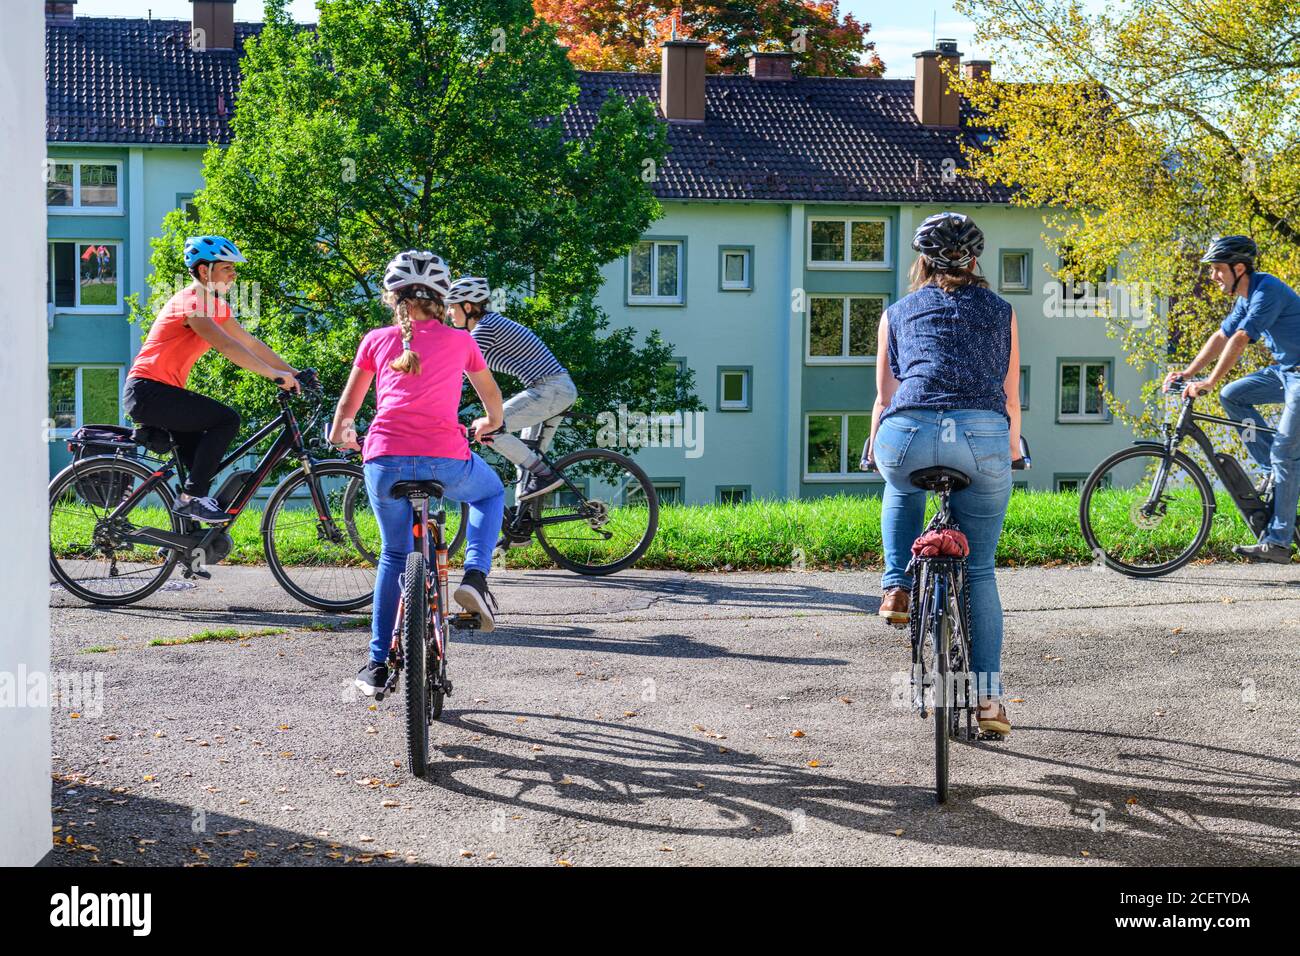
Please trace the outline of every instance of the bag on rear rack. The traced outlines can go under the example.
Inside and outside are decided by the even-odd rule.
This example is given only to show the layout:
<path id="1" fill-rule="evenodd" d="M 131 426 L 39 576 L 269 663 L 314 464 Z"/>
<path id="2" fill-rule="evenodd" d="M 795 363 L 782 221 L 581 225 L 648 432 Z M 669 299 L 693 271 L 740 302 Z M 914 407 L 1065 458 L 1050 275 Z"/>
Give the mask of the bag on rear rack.
<path id="1" fill-rule="evenodd" d="M 105 424 L 91 424 L 77 429 L 67 447 L 72 452 L 75 462 L 98 455 L 117 455 L 134 460 L 138 457 L 138 448 L 131 436 L 131 429 L 122 426 Z M 108 508 L 116 506 L 134 487 L 135 480 L 133 476 L 120 472 L 101 472 L 75 481 L 75 492 L 85 501 L 95 507 Z"/>

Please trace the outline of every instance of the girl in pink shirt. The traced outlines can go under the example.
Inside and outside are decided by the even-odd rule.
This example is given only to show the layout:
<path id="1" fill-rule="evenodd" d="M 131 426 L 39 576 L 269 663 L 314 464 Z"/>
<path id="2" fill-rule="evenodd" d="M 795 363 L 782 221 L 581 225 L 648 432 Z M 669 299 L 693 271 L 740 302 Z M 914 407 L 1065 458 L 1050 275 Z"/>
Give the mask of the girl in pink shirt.
<path id="1" fill-rule="evenodd" d="M 391 497 L 392 485 L 401 480 L 435 480 L 443 485 L 447 499 L 469 503 L 470 515 L 463 579 L 453 596 L 462 607 L 481 616 L 481 631 L 493 630 L 496 605 L 486 581 L 502 520 L 505 491 L 497 474 L 469 449 L 466 431 L 457 418 L 463 376 L 468 376 L 488 415 L 474 422 L 474 441 L 499 428 L 503 421 L 502 396 L 472 336 L 442 323 L 450 276 L 442 259 L 428 252 L 407 251 L 390 261 L 384 280 L 384 302 L 393 310 L 394 324 L 367 333 L 358 349 L 351 375 L 337 408 L 329 438 L 337 446 L 362 450 L 368 497 L 379 523 L 382 545 L 374 597 L 369 660 L 357 675 L 356 684 L 367 697 L 384 688 L 388 678 L 387 661 L 399 598 L 399 577 L 414 546 L 411 502 Z M 351 424 L 373 380 L 377 387 L 377 413 L 361 446 Z"/>

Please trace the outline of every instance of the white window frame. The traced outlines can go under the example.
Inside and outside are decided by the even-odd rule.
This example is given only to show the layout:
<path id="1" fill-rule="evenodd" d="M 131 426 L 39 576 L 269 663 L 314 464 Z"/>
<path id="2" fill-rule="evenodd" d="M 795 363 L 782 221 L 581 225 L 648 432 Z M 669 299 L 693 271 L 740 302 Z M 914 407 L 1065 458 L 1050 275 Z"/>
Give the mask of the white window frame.
<path id="1" fill-rule="evenodd" d="M 1031 255 L 1029 251 L 1021 249 L 999 250 L 999 290 L 1009 292 L 1031 292 L 1031 279 L 1029 273 L 1031 266 Z M 1019 284 L 1010 284 L 1005 280 L 1006 272 L 1005 265 L 1007 256 L 1019 256 L 1022 261 L 1023 282 Z"/>
<path id="2" fill-rule="evenodd" d="M 83 370 L 88 369 L 116 369 L 118 373 L 118 388 L 119 418 L 116 424 L 122 425 L 126 424 L 122 395 L 124 388 L 125 374 L 126 370 L 124 366 L 111 363 L 86 363 L 78 364 L 55 362 L 47 365 L 47 378 L 49 370 L 74 368 L 74 393 L 75 399 L 74 424 L 72 428 L 51 428 L 50 433 L 51 438 L 57 440 L 68 440 L 76 430 L 85 424 L 83 396 Z"/>
<path id="3" fill-rule="evenodd" d="M 46 206 L 47 214 L 53 215 L 100 216 L 120 216 L 124 214 L 123 191 L 123 164 L 121 160 L 59 157 L 47 157 L 47 162 L 51 167 L 55 165 L 71 165 L 73 169 L 72 194 L 74 203 L 70 206 Z M 117 170 L 117 205 L 112 207 L 102 206 L 82 206 L 81 201 L 81 165 L 92 165 L 115 166 Z"/>
<path id="4" fill-rule="evenodd" d="M 751 384 L 751 370 L 743 368 L 723 368 L 719 373 L 720 382 L 719 397 L 719 410 L 742 410 L 747 411 L 752 409 Z M 725 399 L 725 378 L 729 375 L 737 375 L 741 377 L 742 383 L 742 399 L 729 401 Z"/>
<path id="5" fill-rule="evenodd" d="M 807 316 L 805 323 L 804 360 L 806 365 L 876 365 L 876 349 L 874 345 L 869 354 L 861 356 L 852 356 L 848 354 L 850 335 L 850 315 L 851 301 L 857 299 L 876 300 L 880 302 L 882 319 L 889 304 L 888 296 L 881 294 L 809 294 Z M 811 330 L 813 310 L 813 302 L 818 299 L 842 300 L 842 318 L 841 354 L 837 356 L 814 356 L 811 352 Z"/>
<path id="6" fill-rule="evenodd" d="M 721 251 L 722 260 L 721 265 L 720 288 L 724 291 L 752 291 L 753 287 L 752 274 L 752 250 L 744 247 L 723 247 Z M 726 260 L 729 255 L 738 255 L 743 257 L 744 267 L 743 278 L 739 283 L 727 280 L 726 275 Z"/>
<path id="7" fill-rule="evenodd" d="M 627 305 L 684 305 L 685 240 L 679 239 L 647 238 L 638 239 L 628 252 L 625 260 L 627 272 Z M 675 296 L 663 296 L 656 294 L 646 296 L 634 294 L 632 290 L 632 267 L 631 256 L 636 247 L 643 243 L 649 243 L 652 247 L 650 274 L 653 288 L 657 288 L 659 249 L 661 245 L 674 245 L 678 247 L 676 286 L 677 290 Z"/>
<path id="8" fill-rule="evenodd" d="M 862 448 L 853 451 L 849 448 L 848 429 L 848 416 L 865 416 L 869 421 L 872 413 L 870 410 L 860 411 L 844 411 L 822 410 L 818 411 L 805 412 L 802 433 L 803 481 L 811 483 L 822 482 L 866 482 L 883 480 L 878 473 L 865 473 L 857 468 L 855 455 L 860 456 Z M 841 464 L 845 470 L 835 473 L 810 473 L 809 466 L 810 421 L 814 417 L 832 417 L 839 416 L 841 420 Z"/>
<path id="9" fill-rule="evenodd" d="M 115 249 L 115 259 L 118 271 L 117 280 L 117 299 L 115 305 L 80 305 L 81 291 L 79 273 L 76 279 L 76 299 L 78 304 L 74 306 L 58 306 L 54 304 L 54 281 L 49 281 L 50 291 L 46 308 L 54 314 L 121 314 L 124 309 L 124 274 L 122 253 L 125 243 L 119 240 L 81 239 L 70 239 L 59 238 L 47 240 L 47 278 L 53 275 L 54 263 L 54 245 L 62 243 L 71 244 L 78 249 L 74 261 L 80 262 L 80 245 L 108 246 Z"/>
<path id="10" fill-rule="evenodd" d="M 887 217 L 875 216 L 831 216 L 829 217 L 809 217 L 806 230 L 807 268 L 821 270 L 888 270 L 893 268 L 891 234 L 891 222 Z M 884 227 L 884 259 L 880 261 L 856 261 L 851 259 L 852 251 L 852 224 L 860 222 L 882 223 Z M 813 260 L 813 227 L 815 223 L 838 222 L 843 224 L 845 245 L 844 260 Z"/>
<path id="11" fill-rule="evenodd" d="M 1086 407 L 1087 367 L 1094 366 L 1102 367 L 1104 379 L 1108 381 L 1108 373 L 1113 364 L 1106 361 L 1088 360 L 1066 360 L 1058 363 L 1056 409 L 1058 422 L 1063 423 L 1086 422 L 1106 422 L 1111 420 L 1103 395 L 1100 412 L 1094 413 L 1081 412 L 1077 413 L 1069 413 L 1062 411 L 1061 395 L 1063 387 L 1063 372 L 1066 367 L 1075 366 L 1080 368 L 1080 395 L 1081 407 Z"/>

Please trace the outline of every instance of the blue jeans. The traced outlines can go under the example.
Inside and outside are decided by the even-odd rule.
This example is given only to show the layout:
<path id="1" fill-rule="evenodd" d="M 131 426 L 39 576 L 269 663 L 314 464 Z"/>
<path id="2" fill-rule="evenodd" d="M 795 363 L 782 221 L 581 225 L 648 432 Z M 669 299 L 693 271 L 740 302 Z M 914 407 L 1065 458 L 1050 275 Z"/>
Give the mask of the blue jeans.
<path id="1" fill-rule="evenodd" d="M 969 486 L 950 495 L 951 515 L 970 543 L 967 576 L 970 588 L 971 668 L 976 674 L 981 696 L 1001 695 L 1002 610 L 994 570 L 995 554 L 1012 486 L 1008 420 L 1001 414 L 980 410 L 931 411 L 910 409 L 889 415 L 879 423 L 872 454 L 886 482 L 882 511 L 882 530 L 885 558 L 882 586 L 911 588 L 912 578 L 906 572 L 913 542 L 923 532 L 927 493 L 911 484 L 909 474 L 922 468 L 940 465 L 960 470 L 972 480 Z"/>
<path id="2" fill-rule="evenodd" d="M 387 661 L 400 594 L 399 578 L 404 570 L 407 557 L 415 548 L 413 532 L 414 512 L 409 500 L 392 498 L 390 491 L 399 480 L 436 480 L 443 484 L 446 498 L 471 505 L 464 566 L 466 571 L 476 569 L 489 574 L 492 554 L 501 531 L 505 492 L 499 477 L 481 458 L 471 453 L 469 460 L 419 456 L 379 456 L 366 462 L 364 468 L 367 492 L 378 521 L 382 542 L 372 613 L 371 661 Z"/>
<path id="3" fill-rule="evenodd" d="M 1274 480 L 1273 515 L 1261 540 L 1289 547 L 1294 534 L 1297 508 L 1300 497 L 1300 373 L 1283 371 L 1280 366 L 1274 365 L 1242 377 L 1226 386 L 1220 391 L 1220 403 L 1226 415 L 1234 420 L 1269 427 L 1255 406 L 1267 404 L 1285 404 L 1275 435 L 1257 431 L 1251 435 L 1243 430 L 1243 438 L 1252 437 L 1246 444 L 1248 452 L 1261 467 L 1272 472 Z"/>

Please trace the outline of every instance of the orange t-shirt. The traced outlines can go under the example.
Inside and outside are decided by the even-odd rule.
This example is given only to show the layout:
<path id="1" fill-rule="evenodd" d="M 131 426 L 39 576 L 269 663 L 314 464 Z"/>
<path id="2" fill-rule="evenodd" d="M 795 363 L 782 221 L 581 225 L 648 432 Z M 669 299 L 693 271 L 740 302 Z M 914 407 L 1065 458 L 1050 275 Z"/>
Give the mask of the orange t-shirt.
<path id="1" fill-rule="evenodd" d="M 225 300 L 214 294 L 193 286 L 189 286 L 171 297 L 160 311 L 127 377 L 144 378 L 185 389 L 192 366 L 212 346 L 186 324 L 189 315 L 197 312 L 208 314 L 218 325 L 232 317 L 232 312 Z"/>

